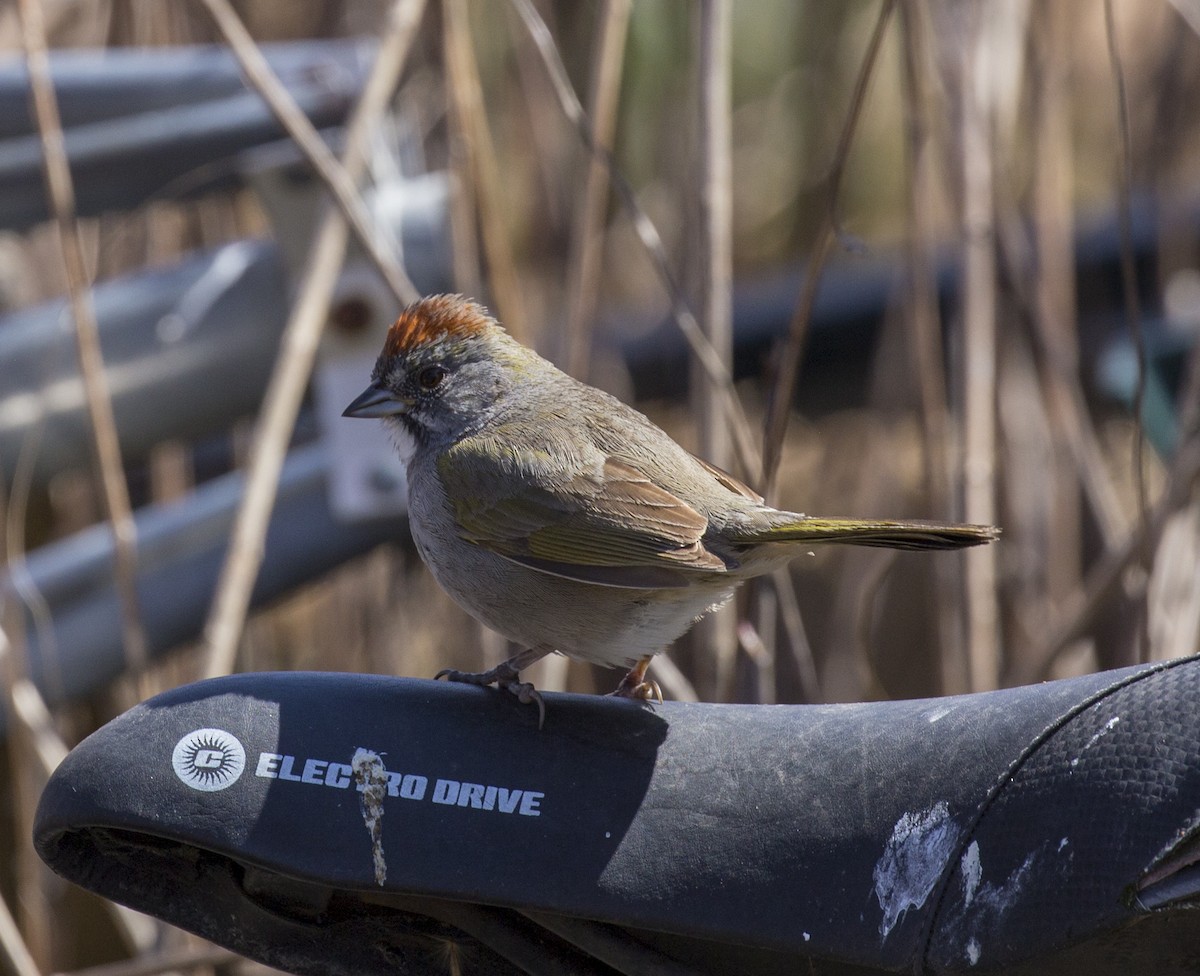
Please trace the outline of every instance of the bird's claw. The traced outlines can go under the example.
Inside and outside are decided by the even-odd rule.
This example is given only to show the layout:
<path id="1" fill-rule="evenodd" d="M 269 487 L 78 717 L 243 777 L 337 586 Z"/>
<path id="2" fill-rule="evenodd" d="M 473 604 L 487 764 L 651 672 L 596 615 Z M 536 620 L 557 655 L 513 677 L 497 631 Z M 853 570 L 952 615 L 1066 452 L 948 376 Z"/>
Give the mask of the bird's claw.
<path id="1" fill-rule="evenodd" d="M 617 688 L 608 696 L 649 702 L 656 700 L 659 704 L 663 704 L 663 696 L 658 682 L 653 679 L 647 679 L 646 674 L 651 661 L 651 656 L 645 656 L 640 659 L 623 677 Z"/>
<path id="2" fill-rule="evenodd" d="M 485 672 L 465 672 L 449 668 L 441 670 L 434 676 L 435 680 L 444 679 L 451 682 L 464 683 L 481 686 L 495 685 L 512 693 L 521 704 L 537 704 L 539 714 L 538 729 L 543 729 L 545 717 L 545 705 L 541 695 L 532 683 L 519 681 L 519 672 L 510 666 L 507 661 Z"/>
<path id="3" fill-rule="evenodd" d="M 539 715 L 538 727 L 539 731 L 543 728 L 545 717 L 545 706 L 542 696 L 531 683 L 514 680 L 507 682 L 499 682 L 498 686 L 506 689 L 515 695 L 520 703 L 525 704 L 537 704 Z"/>
<path id="4" fill-rule="evenodd" d="M 499 679 L 491 672 L 465 672 L 450 668 L 446 668 L 441 670 L 434 675 L 434 680 L 444 679 L 450 682 L 486 686 L 494 683 Z"/>
<path id="5" fill-rule="evenodd" d="M 609 693 L 609 697 L 613 697 L 644 701 L 657 701 L 660 705 L 664 701 L 661 689 L 657 681 L 653 679 L 646 679 L 639 682 L 627 682 L 623 680 L 613 692 Z"/>

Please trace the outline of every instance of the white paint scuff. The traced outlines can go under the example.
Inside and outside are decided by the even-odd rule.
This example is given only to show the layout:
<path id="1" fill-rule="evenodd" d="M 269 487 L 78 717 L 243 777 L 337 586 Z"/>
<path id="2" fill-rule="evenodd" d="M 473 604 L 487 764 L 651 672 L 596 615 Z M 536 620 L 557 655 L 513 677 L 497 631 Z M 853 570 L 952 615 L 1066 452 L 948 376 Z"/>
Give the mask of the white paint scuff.
<path id="1" fill-rule="evenodd" d="M 382 759 L 377 752 L 358 747 L 351 761 L 351 768 L 362 792 L 361 804 L 364 822 L 371 838 L 374 875 L 375 883 L 382 887 L 386 879 L 387 870 L 382 841 L 382 819 L 384 811 L 383 802 L 388 786 L 387 772 Z"/>
<path id="2" fill-rule="evenodd" d="M 964 855 L 960 865 L 963 878 L 963 901 L 964 907 L 970 906 L 982 878 L 982 868 L 978 841 L 972 841 Z"/>
<path id="3" fill-rule="evenodd" d="M 1035 865 L 1039 858 L 1040 848 L 1029 853 L 1020 865 L 999 885 L 982 880 L 982 864 L 977 843 L 973 842 L 964 855 L 961 864 L 964 888 L 962 914 L 954 924 L 959 927 L 963 937 L 970 933 L 963 946 L 966 960 L 972 967 L 977 966 L 983 954 L 984 942 L 997 928 L 1021 896 L 1026 885 L 1032 881 Z M 965 910 L 974 902 L 974 908 L 970 913 Z"/>
<path id="4" fill-rule="evenodd" d="M 1090 738 L 1081 751 L 1080 754 L 1072 759 L 1070 764 L 1072 768 L 1076 767 L 1080 761 L 1083 754 L 1100 740 L 1103 736 L 1109 732 L 1119 724 L 1120 720 L 1119 716 L 1116 716 L 1111 719 L 1099 730 Z"/>
<path id="5" fill-rule="evenodd" d="M 977 965 L 981 954 L 981 948 L 977 939 L 971 938 L 967 944 L 967 954 L 970 965 L 973 966 Z"/>
<path id="6" fill-rule="evenodd" d="M 922 906 L 941 877 L 948 859 L 953 855 L 962 831 L 950 816 L 947 801 L 940 801 L 926 810 L 904 813 L 896 823 L 873 872 L 874 890 L 882 911 L 879 929 L 881 938 L 886 938 L 908 909 Z"/>

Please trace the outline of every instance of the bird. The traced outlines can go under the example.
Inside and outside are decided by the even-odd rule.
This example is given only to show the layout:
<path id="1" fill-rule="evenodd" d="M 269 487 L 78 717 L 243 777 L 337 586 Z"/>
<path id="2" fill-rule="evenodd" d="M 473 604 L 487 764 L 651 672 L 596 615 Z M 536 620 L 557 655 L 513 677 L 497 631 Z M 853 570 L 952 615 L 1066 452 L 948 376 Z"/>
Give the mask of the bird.
<path id="1" fill-rule="evenodd" d="M 345 418 L 382 418 L 407 469 L 409 527 L 420 555 L 441 587 L 470 614 L 523 649 L 499 666 L 479 673 L 445 669 L 436 676 L 452 681 L 496 686 L 539 708 L 539 726 L 546 716 L 541 695 L 519 672 L 553 651 L 598 665 L 627 668 L 613 696 L 661 701 L 661 690 L 646 674 L 651 661 L 703 616 L 726 604 L 741 583 L 779 568 L 817 542 L 914 550 L 940 550 L 987 544 L 1000 535 L 994 526 L 925 521 L 812 516 L 776 509 L 741 480 L 686 450 L 646 416 L 609 394 L 570 376 L 508 334 L 484 306 L 458 294 L 427 296 L 404 308 L 389 329 L 366 389 L 344 409 Z"/>

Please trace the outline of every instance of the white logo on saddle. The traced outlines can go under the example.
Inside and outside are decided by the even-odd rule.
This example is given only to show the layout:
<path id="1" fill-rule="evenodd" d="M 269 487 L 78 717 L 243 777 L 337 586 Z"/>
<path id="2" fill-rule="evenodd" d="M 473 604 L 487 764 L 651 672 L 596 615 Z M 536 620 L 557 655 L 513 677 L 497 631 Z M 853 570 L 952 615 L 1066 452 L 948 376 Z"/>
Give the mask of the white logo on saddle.
<path id="1" fill-rule="evenodd" d="M 172 766 L 179 779 L 188 786 L 198 791 L 211 792 L 223 790 L 237 781 L 246 766 L 246 754 L 243 746 L 237 738 L 224 730 L 213 728 L 202 728 L 189 733 L 178 741 L 172 755 Z"/>

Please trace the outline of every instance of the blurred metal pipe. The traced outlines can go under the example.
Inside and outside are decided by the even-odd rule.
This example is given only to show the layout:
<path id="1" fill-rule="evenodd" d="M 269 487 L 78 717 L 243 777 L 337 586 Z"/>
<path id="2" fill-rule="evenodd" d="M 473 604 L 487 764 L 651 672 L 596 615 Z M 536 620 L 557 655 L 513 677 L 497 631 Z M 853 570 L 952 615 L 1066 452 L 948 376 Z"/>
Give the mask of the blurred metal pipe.
<path id="1" fill-rule="evenodd" d="M 207 433 L 253 411 L 260 398 L 287 309 L 285 281 L 275 245 L 244 240 L 192 258 L 174 266 L 98 285 L 93 294 L 123 453 L 127 458 L 142 458 L 156 442 L 170 438 L 188 438 Z M 83 393 L 65 305 L 58 302 L 17 312 L 0 320 L 0 470 L 10 477 L 23 444 L 31 440 L 36 476 L 41 479 L 88 456 L 90 434 L 83 405 Z"/>
<path id="2" fill-rule="evenodd" d="M 109 365 L 123 450 L 128 459 L 140 458 L 160 439 L 200 437 L 256 410 L 283 324 L 287 298 L 281 255 L 273 243 L 239 242 L 189 259 L 176 266 L 102 284 L 94 291 L 105 359 Z M 53 303 L 0 318 L 0 471 L 10 476 L 25 439 L 39 436 L 35 476 L 41 478 L 74 462 L 89 449 L 79 381 L 61 303 Z M 857 399 L 869 365 L 860 354 L 873 340 L 897 280 L 895 266 L 877 259 L 849 261 L 828 269 L 818 298 L 801 396 L 809 407 Z M 381 187 L 372 206 L 388 225 L 399 228 L 411 277 L 426 292 L 447 288 L 446 180 L 440 173 Z M 686 374 L 686 348 L 672 326 L 631 313 L 610 317 L 605 332 L 632 374 L 636 399 L 680 395 Z M 772 346 L 786 326 L 798 275 L 785 273 L 736 288 L 734 306 L 735 337 L 734 372 L 738 377 L 759 374 Z M 1116 258 L 1116 235 L 1110 221 L 1100 221 L 1083 231 L 1077 240 L 1078 274 L 1083 281 L 1103 281 Z M 1093 325 L 1085 329 L 1085 359 L 1106 345 L 1114 327 L 1101 321 L 1110 294 L 1101 291 L 1097 306 L 1080 311 Z M 1143 210 L 1137 225 L 1141 258 L 1147 267 L 1152 260 L 1154 221 Z M 957 281 L 950 261 L 939 267 L 939 292 L 945 301 Z"/>
<path id="3" fill-rule="evenodd" d="M 247 149 L 281 139 L 285 134 L 255 93 L 239 93 L 217 100 L 129 116 L 65 130 L 64 142 L 77 184 L 78 210 L 81 216 L 131 208 L 168 192 L 183 197 L 226 184 L 235 170 L 235 155 Z M 40 181 L 40 146 L 36 137 L 19 137 L 0 142 L 0 225 L 20 230 L 46 219 L 48 215 Z M 352 91 L 310 86 L 291 90 L 299 106 L 320 128 L 340 123 L 351 105 Z M 221 170 L 205 168 L 222 162 Z"/>
<path id="4" fill-rule="evenodd" d="M 822 275 L 796 397 L 805 410 L 819 411 L 861 403 L 871 366 L 870 355 L 888 306 L 899 299 L 903 286 L 902 269 L 892 251 L 831 261 Z M 1090 378 L 1093 363 L 1120 325 L 1119 242 L 1115 215 L 1103 213 L 1078 217 L 1075 247 L 1080 339 L 1085 375 Z M 689 351 L 673 322 L 637 309 L 604 312 L 594 332 L 609 346 L 618 348 L 629 370 L 632 384 L 630 395 L 637 399 L 682 397 L 686 391 Z M 791 267 L 737 282 L 734 291 L 735 348 L 732 369 L 736 379 L 762 375 L 788 325 L 803 275 Z M 1133 233 L 1143 307 L 1153 308 L 1157 300 L 1156 248 L 1162 226 L 1170 225 L 1200 241 L 1200 206 L 1189 204 L 1161 214 L 1146 197 L 1135 201 Z M 956 300 L 961 279 L 957 262 L 944 250 L 935 268 L 938 300 L 947 304 L 942 320 L 950 328 L 950 303 Z M 1024 274 L 1025 268 L 1013 267 L 1012 274 Z"/>
<path id="5" fill-rule="evenodd" d="M 64 129 L 121 117 L 222 98 L 247 91 L 235 58 L 225 45 L 195 45 L 164 48 L 110 48 L 51 51 L 50 64 Z M 322 84 L 335 89 L 364 78 L 375 43 L 364 38 L 264 44 L 260 47 L 268 61 L 289 88 Z M 0 140 L 36 134 L 29 110 L 29 81 L 24 59 L 17 56 L 0 56 Z"/>
<path id="6" fill-rule="evenodd" d="M 228 52 L 213 47 L 169 52 L 92 53 L 52 59 L 65 124 L 64 142 L 75 180 L 78 212 L 83 216 L 134 206 L 161 192 L 189 195 L 214 186 L 214 177 L 230 178 L 238 152 L 280 139 L 284 132 L 257 94 L 247 91 Z M 20 60 L 0 61 L 0 153 L 0 225 L 19 230 L 47 218 L 40 165 L 41 149 L 28 121 L 28 79 Z M 335 126 L 345 118 L 362 84 L 372 43 L 358 41 L 273 47 L 272 52 L 302 110 L 319 127 Z"/>
<path id="7" fill-rule="evenodd" d="M 128 461 L 143 458 L 156 443 L 166 439 L 195 439 L 228 427 L 231 422 L 256 411 L 274 359 L 289 304 L 284 258 L 277 244 L 259 241 L 241 241 L 190 257 L 176 265 L 102 283 L 94 288 L 94 301 L 123 455 Z M 0 317 L 0 473 L 10 479 L 23 444 L 34 448 L 34 475 L 39 481 L 87 456 L 91 441 L 65 303 L 58 301 Z M 422 289 L 437 290 L 447 287 L 450 263 L 446 226 L 447 184 L 441 173 L 387 183 L 370 198 L 378 219 L 400 237 L 411 277 Z"/>
<path id="8" fill-rule="evenodd" d="M 124 670 L 119 606 L 112 576 L 112 538 L 107 526 L 98 525 L 33 552 L 22 565 L 10 567 L 0 579 L 0 599 L 25 605 L 22 594 L 34 590 L 50 614 L 43 622 L 27 611 L 25 617 L 30 675 L 51 706 L 86 695 L 119 675 Z M 182 502 L 149 506 L 136 513 L 138 562 L 137 588 L 150 652 L 154 656 L 198 636 L 211 598 L 242 488 L 243 474 L 235 472 L 203 484 Z M 277 501 L 266 540 L 265 555 L 251 601 L 256 607 L 318 577 L 390 538 L 408 538 L 404 518 L 348 524 L 338 521 L 327 502 L 326 481 L 328 454 L 319 443 L 293 450 L 284 466 Z"/>
<path id="9" fill-rule="evenodd" d="M 196 439 L 256 410 L 283 324 L 288 299 L 283 261 L 275 244 L 240 241 L 173 266 L 98 285 L 95 297 L 105 359 L 109 366 L 123 451 L 128 459 L 141 458 L 156 442 L 168 438 Z M 38 435 L 35 477 L 42 478 L 75 462 L 89 450 L 79 382 L 62 303 L 53 303 L 0 318 L 0 471 L 10 477 L 23 442 Z M 894 264 L 873 259 L 848 261 L 827 269 L 818 298 L 800 398 L 811 409 L 859 400 L 869 365 L 861 351 L 871 345 L 898 279 Z M 380 219 L 400 232 L 410 275 L 424 293 L 449 287 L 445 176 L 437 173 L 381 186 L 371 202 Z M 687 349 L 672 325 L 628 311 L 607 317 L 598 334 L 618 350 L 631 375 L 636 399 L 681 395 L 685 382 Z M 735 376 L 758 375 L 786 324 L 796 292 L 797 273 L 785 272 L 767 279 L 739 284 L 734 297 Z M 1117 252 L 1115 230 L 1107 220 L 1092 223 L 1076 240 L 1080 283 L 1106 282 Z M 1095 306 L 1080 311 L 1093 324 L 1083 330 L 1085 361 L 1106 345 L 1114 327 L 1101 319 L 1113 296 L 1101 289 Z M 1147 271 L 1152 259 L 1154 220 L 1143 209 L 1137 223 L 1140 259 Z M 939 293 L 945 301 L 957 286 L 954 265 L 944 260 L 939 267 Z M 293 209 L 302 206 L 305 194 L 286 202 Z"/>

